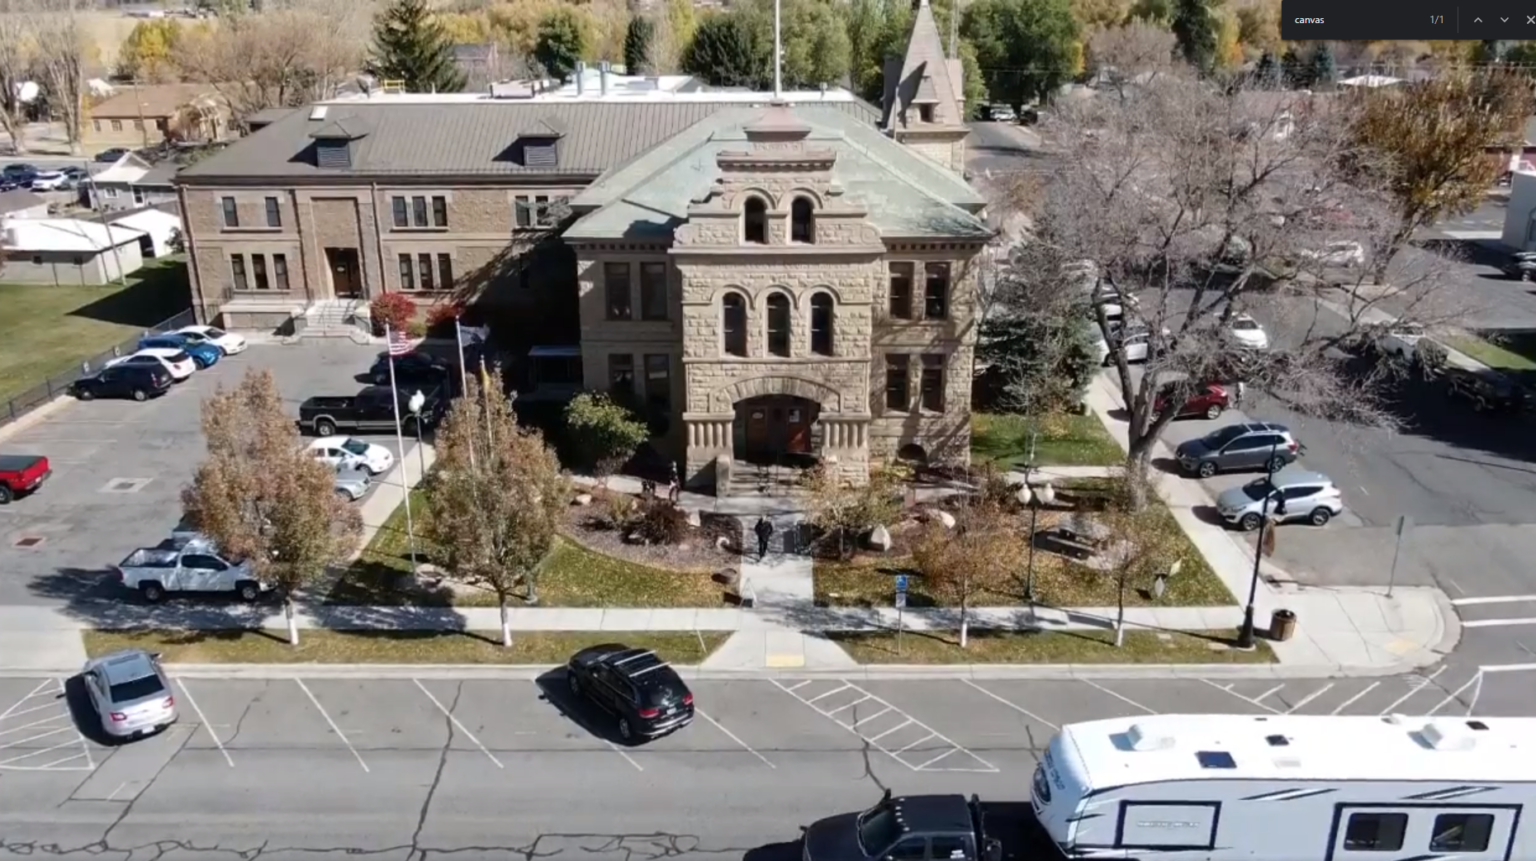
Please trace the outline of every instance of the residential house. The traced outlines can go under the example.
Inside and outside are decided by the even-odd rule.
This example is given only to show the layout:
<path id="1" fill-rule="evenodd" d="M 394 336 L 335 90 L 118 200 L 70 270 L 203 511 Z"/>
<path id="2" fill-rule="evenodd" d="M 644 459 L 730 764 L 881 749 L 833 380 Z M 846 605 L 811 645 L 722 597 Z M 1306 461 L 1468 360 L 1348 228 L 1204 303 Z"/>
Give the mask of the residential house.
<path id="1" fill-rule="evenodd" d="M 49 214 L 49 205 L 47 201 L 32 191 L 24 189 L 0 190 L 0 216 L 8 218 L 46 218 Z"/>
<path id="2" fill-rule="evenodd" d="M 978 256 L 992 237 L 981 198 L 952 166 L 964 144 L 957 70 L 945 61 L 930 10 L 921 6 L 908 54 L 926 59 L 895 67 L 914 84 L 899 103 L 930 107 L 882 128 L 880 115 L 847 94 L 678 93 L 561 95 L 554 99 L 416 95 L 333 101 L 281 120 L 179 174 L 199 317 L 229 328 L 282 323 L 294 305 L 319 305 L 397 291 L 425 302 L 454 289 L 487 304 L 498 340 L 543 363 L 520 379 L 543 379 L 543 368 L 578 368 L 584 388 L 611 391 L 646 410 L 663 454 L 686 464 L 686 483 L 727 488 L 740 463 L 828 462 L 854 480 L 866 476 L 871 460 L 898 457 L 949 462 L 967 461 Z M 516 264 L 558 233 L 561 269 L 533 279 Z"/>
<path id="3" fill-rule="evenodd" d="M 139 243 L 141 253 L 144 258 L 156 258 L 178 253 L 177 246 L 182 242 L 183 226 L 175 203 L 165 203 L 157 205 L 115 212 L 108 215 L 107 219 L 110 224 L 140 232 Z"/>
<path id="4" fill-rule="evenodd" d="M 138 231 L 83 220 L 59 218 L 6 218 L 0 220 L 0 229 L 3 233 L 4 278 L 8 282 L 62 285 L 105 285 L 139 269 L 142 265 Z"/>
<path id="5" fill-rule="evenodd" d="M 113 96 L 87 108 L 83 132 L 84 142 L 88 148 L 96 150 L 112 147 L 148 148 L 165 142 L 209 142 L 225 140 L 230 136 L 230 112 L 226 102 L 207 84 L 159 84 L 155 85 L 132 85 L 121 88 Z"/>
<path id="6" fill-rule="evenodd" d="M 180 166 L 170 160 L 153 163 L 136 154 L 130 153 L 123 156 L 110 167 L 94 175 L 86 187 L 91 207 L 108 211 L 118 211 L 165 204 L 175 204 L 179 199 L 173 180 Z"/>

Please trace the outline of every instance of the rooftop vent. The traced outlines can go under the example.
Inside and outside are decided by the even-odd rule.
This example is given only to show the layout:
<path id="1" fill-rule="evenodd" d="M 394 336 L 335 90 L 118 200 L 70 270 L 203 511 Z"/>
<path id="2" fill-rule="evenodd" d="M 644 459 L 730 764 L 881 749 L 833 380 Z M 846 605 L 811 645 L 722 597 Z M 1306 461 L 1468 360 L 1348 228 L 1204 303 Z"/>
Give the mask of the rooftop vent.
<path id="1" fill-rule="evenodd" d="M 1282 747 L 1289 746 L 1290 741 L 1285 735 L 1267 735 L 1265 741 L 1271 746 Z"/>
<path id="2" fill-rule="evenodd" d="M 490 87 L 490 94 L 492 99 L 532 99 L 535 94 L 531 87 L 519 81 L 493 82 Z"/>
<path id="3" fill-rule="evenodd" d="M 1229 753 L 1221 751 L 1196 751 L 1196 757 L 1201 767 L 1205 769 L 1233 769 L 1237 768 L 1235 760 Z"/>
<path id="4" fill-rule="evenodd" d="M 322 121 L 326 119 L 328 111 L 328 107 L 324 105 L 315 105 L 312 109 L 309 115 L 309 121 Z"/>
<path id="5" fill-rule="evenodd" d="M 1434 750 L 1469 750 L 1476 746 L 1475 738 L 1457 733 L 1452 724 L 1431 722 L 1424 725 L 1419 734 L 1425 743 Z"/>
<path id="6" fill-rule="evenodd" d="M 1133 724 L 1126 733 L 1127 738 L 1133 750 L 1142 751 L 1162 750 L 1174 747 L 1175 739 L 1171 736 L 1155 736 L 1148 727 L 1140 724 Z"/>
<path id="7" fill-rule="evenodd" d="M 1488 731 L 1489 727 L 1485 722 L 1478 720 L 1470 720 L 1465 723 L 1468 727 L 1475 731 Z"/>

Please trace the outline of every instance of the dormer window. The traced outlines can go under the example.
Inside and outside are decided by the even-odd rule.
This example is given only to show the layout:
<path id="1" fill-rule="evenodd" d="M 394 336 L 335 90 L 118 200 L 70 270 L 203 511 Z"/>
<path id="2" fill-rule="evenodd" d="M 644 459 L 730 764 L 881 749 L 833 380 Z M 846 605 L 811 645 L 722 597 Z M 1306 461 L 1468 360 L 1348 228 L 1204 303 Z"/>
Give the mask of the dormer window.
<path id="1" fill-rule="evenodd" d="M 934 106 L 930 104 L 923 104 L 918 106 L 920 121 L 924 123 L 934 123 Z"/>
<path id="2" fill-rule="evenodd" d="M 336 119 L 319 125 L 309 136 L 314 142 L 315 164 L 321 169 L 349 170 L 353 167 L 351 143 L 367 136 L 369 130 L 354 119 Z M 327 115 L 318 107 L 311 115 L 311 122 L 321 122 Z"/>
<path id="3" fill-rule="evenodd" d="M 757 197 L 749 197 L 745 203 L 743 219 L 744 239 L 746 243 L 767 245 L 768 241 L 767 209 L 765 201 Z"/>
<path id="4" fill-rule="evenodd" d="M 792 202 L 791 221 L 791 240 L 796 243 L 813 244 L 815 240 L 814 212 L 812 201 L 804 197 L 798 197 Z"/>
<path id="5" fill-rule="evenodd" d="M 551 168 L 558 167 L 558 143 L 564 134 L 564 128 L 557 120 L 545 119 L 539 121 L 519 135 L 516 144 L 518 152 L 518 163 L 527 168 Z"/>

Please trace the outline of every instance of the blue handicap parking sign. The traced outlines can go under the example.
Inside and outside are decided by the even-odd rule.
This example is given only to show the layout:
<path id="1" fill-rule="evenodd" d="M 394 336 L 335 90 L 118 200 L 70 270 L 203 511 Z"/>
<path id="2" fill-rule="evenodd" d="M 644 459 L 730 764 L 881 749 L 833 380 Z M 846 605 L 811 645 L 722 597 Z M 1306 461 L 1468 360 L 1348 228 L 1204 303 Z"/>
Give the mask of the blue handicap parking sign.
<path id="1" fill-rule="evenodd" d="M 908 577 L 905 575 L 898 575 L 895 580 L 895 588 L 897 592 L 906 592 L 908 589 Z"/>

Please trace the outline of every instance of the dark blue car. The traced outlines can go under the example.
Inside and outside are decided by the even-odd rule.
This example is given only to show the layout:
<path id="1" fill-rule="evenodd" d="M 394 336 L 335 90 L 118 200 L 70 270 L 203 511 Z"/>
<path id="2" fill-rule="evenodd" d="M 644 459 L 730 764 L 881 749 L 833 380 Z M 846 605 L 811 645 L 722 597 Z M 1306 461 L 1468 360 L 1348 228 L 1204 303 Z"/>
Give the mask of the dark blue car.
<path id="1" fill-rule="evenodd" d="M 184 335 L 173 333 L 147 337 L 139 341 L 138 349 L 163 348 L 179 349 L 187 353 L 193 360 L 195 365 L 199 370 L 207 368 L 217 363 L 223 354 L 222 350 L 216 345 L 207 341 L 196 341 Z"/>

